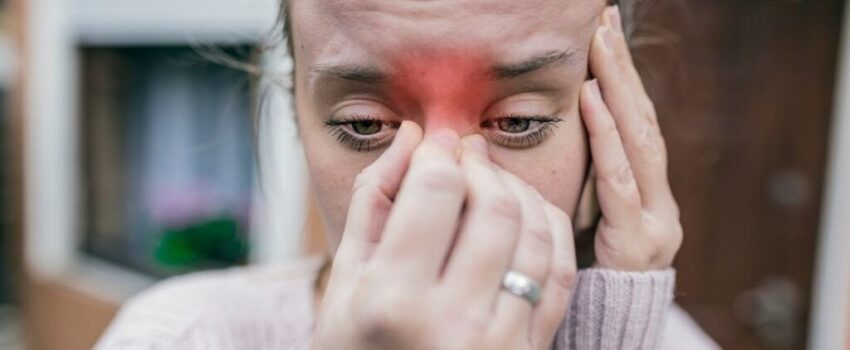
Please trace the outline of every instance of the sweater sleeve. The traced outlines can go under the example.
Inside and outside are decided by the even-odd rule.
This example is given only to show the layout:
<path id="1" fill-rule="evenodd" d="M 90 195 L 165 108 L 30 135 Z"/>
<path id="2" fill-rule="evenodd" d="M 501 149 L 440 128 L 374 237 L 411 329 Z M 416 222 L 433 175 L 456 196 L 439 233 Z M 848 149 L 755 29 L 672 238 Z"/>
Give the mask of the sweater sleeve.
<path id="1" fill-rule="evenodd" d="M 675 271 L 671 269 L 645 272 L 626 272 L 592 268 L 579 271 L 576 285 L 567 315 L 556 335 L 553 345 L 553 350 L 640 349 L 656 349 L 662 344 L 660 340 L 669 309 L 672 305 L 675 282 Z"/>

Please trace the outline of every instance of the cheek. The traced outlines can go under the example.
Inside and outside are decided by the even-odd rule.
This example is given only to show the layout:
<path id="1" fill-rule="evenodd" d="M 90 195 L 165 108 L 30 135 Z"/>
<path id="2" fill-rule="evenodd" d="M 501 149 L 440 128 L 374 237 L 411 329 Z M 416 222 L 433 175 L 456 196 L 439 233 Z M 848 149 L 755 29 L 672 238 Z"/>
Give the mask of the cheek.
<path id="1" fill-rule="evenodd" d="M 356 177 L 370 162 L 354 160 L 343 152 L 335 151 L 336 147 L 330 147 L 318 145 L 310 146 L 311 142 L 305 140 L 305 152 L 308 166 L 311 191 L 321 215 L 324 226 L 326 230 L 325 234 L 334 250 L 337 246 L 344 228 L 348 209 L 353 190 L 353 184 Z"/>
<path id="2" fill-rule="evenodd" d="M 380 154 L 376 152 L 360 153 L 346 151 L 331 137 L 327 137 L 325 128 L 317 114 L 309 108 L 310 104 L 299 101 L 296 105 L 299 135 L 303 145 L 309 173 L 310 186 L 326 230 L 327 237 L 332 248 L 336 249 L 343 230 L 355 178 L 363 169 L 373 162 Z M 282 169 L 287 169 L 283 164 Z"/>
<path id="3" fill-rule="evenodd" d="M 491 156 L 494 162 L 508 171 L 513 173 L 534 187 L 548 201 L 552 203 L 571 216 L 575 214 L 577 204 L 588 168 L 589 150 L 584 130 L 579 122 L 578 118 L 570 119 L 570 125 L 561 127 L 553 134 L 551 138 L 539 146 L 528 150 L 518 151 L 492 147 Z"/>
<path id="4" fill-rule="evenodd" d="M 352 160 L 349 154 L 335 151 L 328 151 L 333 148 L 326 147 L 322 149 L 316 149 L 307 153 L 308 165 L 310 176 L 310 184 L 317 206 L 320 211 L 332 251 L 336 249 L 344 229 L 348 210 L 353 191 L 353 184 L 358 174 L 371 162 L 367 161 Z"/>

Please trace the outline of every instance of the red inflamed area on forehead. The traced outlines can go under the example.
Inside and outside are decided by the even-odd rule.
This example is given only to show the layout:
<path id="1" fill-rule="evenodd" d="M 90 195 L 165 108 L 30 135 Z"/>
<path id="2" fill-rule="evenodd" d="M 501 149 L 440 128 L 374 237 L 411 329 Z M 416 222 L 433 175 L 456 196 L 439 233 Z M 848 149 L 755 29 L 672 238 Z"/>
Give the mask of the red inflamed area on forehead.
<path id="1" fill-rule="evenodd" d="M 478 123 L 482 112 L 486 108 L 487 102 L 492 94 L 495 80 L 490 72 L 493 63 L 483 55 L 459 51 L 457 52 L 442 52 L 438 54 L 400 54 L 393 62 L 393 77 L 389 83 L 396 98 L 404 103 L 412 103 L 419 107 L 423 122 L 434 128 L 448 127 L 462 123 Z"/>

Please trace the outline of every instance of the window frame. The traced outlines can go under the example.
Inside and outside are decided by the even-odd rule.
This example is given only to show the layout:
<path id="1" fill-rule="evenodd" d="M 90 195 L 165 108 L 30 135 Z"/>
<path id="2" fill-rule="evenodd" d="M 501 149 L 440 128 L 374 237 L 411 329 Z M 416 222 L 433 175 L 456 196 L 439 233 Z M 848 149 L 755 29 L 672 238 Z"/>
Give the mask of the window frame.
<path id="1" fill-rule="evenodd" d="M 845 14 L 843 18 L 843 35 L 841 39 L 836 87 L 834 101 L 832 133 L 827 165 L 827 175 L 822 206 L 821 229 L 817 251 L 811 305 L 812 315 L 810 319 L 808 349 L 850 349 L 850 294 L 850 273 L 847 269 L 850 264 L 850 257 L 847 253 L 850 248 L 850 191 L 850 123 L 850 6 L 845 6 Z"/>
<path id="2" fill-rule="evenodd" d="M 34 279 L 58 283 L 80 293 L 116 306 L 156 282 L 154 278 L 81 252 L 83 192 L 78 190 L 83 181 L 81 130 L 80 46 L 106 46 L 224 44 L 228 45 L 257 43 L 266 38 L 274 26 L 277 8 L 276 0 L 198 0 L 175 2 L 164 0 L 93 0 L 59 1 L 33 0 L 27 2 L 24 29 L 28 34 L 22 55 L 30 60 L 23 73 L 26 79 L 24 94 L 24 171 L 26 175 L 23 240 L 25 273 Z M 306 215 L 306 167 L 298 140 L 260 132 L 259 143 L 272 149 L 261 148 L 259 176 L 269 172 L 286 176 L 285 184 L 275 194 L 261 193 L 259 186 L 254 186 L 251 240 L 250 264 L 273 264 L 297 259 L 301 254 L 301 233 Z M 266 112 L 276 114 L 271 128 L 295 127 L 290 100 L 286 94 L 276 93 L 270 96 L 274 104 Z M 264 59 L 277 65 L 270 68 L 286 68 L 287 62 Z M 273 84 L 264 78 L 258 84 Z M 281 52 L 270 52 L 278 58 Z"/>

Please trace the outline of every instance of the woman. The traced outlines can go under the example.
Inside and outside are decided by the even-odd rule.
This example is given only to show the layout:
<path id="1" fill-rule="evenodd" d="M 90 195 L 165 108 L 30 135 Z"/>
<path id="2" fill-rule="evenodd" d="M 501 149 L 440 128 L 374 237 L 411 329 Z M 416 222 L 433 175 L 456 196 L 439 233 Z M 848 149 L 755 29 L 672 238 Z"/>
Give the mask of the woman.
<path id="1" fill-rule="evenodd" d="M 645 349 L 661 347 L 699 349 L 701 333 L 669 313 L 675 279 L 671 265 L 682 239 L 678 210 L 667 180 L 665 150 L 652 105 L 631 62 L 618 10 L 601 0 L 441 1 L 315 0 L 284 3 L 285 25 L 294 62 L 295 108 L 316 197 L 328 231 L 333 263 L 329 270 L 315 261 L 285 268 L 255 267 L 183 277 L 161 284 L 128 303 L 97 347 L 101 348 L 260 349 L 273 348 L 358 349 Z M 602 216 L 594 236 L 594 267 L 577 271 L 571 216 L 589 209 L 579 204 L 586 180 L 594 182 Z M 679 338 L 662 337 L 675 328 Z"/>

